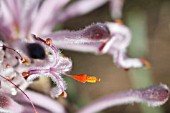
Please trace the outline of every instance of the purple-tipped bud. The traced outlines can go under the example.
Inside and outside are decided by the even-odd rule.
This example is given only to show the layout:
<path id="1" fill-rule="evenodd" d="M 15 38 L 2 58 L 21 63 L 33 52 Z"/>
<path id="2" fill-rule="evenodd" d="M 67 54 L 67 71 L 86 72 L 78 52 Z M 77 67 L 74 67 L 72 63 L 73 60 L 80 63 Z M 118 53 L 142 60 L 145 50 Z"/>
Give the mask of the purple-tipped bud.
<path id="1" fill-rule="evenodd" d="M 153 106 L 151 107 L 159 106 L 163 104 L 168 100 L 170 92 L 168 87 L 166 85 L 160 84 L 161 85 L 151 87 L 146 89 L 137 91 L 137 95 L 141 101 L 148 104 L 148 106 Z"/>
<path id="2" fill-rule="evenodd" d="M 161 84 L 159 85 L 155 85 L 157 86 L 150 87 L 146 89 L 138 90 L 133 90 L 116 94 L 113 94 L 109 96 L 107 96 L 96 101 L 88 105 L 78 112 L 79 113 L 95 113 L 100 111 L 109 107 L 121 105 L 135 103 L 133 102 L 140 103 L 147 103 L 148 106 L 150 106 L 154 107 L 162 105 L 168 100 L 170 92 L 169 93 L 169 88 L 165 85 Z"/>

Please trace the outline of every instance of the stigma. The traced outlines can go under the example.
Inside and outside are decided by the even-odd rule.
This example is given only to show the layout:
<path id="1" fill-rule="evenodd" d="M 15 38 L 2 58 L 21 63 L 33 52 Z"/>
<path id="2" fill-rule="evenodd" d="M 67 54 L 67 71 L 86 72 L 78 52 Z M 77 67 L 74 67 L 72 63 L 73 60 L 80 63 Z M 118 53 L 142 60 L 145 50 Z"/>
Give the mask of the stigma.
<path id="1" fill-rule="evenodd" d="M 71 75 L 72 78 L 80 82 L 85 83 L 87 82 L 92 83 L 100 82 L 101 80 L 101 79 L 94 76 L 88 76 L 85 74 L 80 74 L 78 75 Z"/>

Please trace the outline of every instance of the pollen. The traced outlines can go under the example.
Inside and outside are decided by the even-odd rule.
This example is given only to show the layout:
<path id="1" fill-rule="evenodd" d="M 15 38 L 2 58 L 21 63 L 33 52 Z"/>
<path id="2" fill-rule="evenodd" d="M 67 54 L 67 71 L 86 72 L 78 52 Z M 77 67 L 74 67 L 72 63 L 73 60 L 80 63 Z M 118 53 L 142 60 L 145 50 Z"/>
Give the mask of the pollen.
<path id="1" fill-rule="evenodd" d="M 26 78 L 31 74 L 28 72 L 23 72 L 22 75 L 25 79 Z"/>
<path id="2" fill-rule="evenodd" d="M 47 45 L 51 46 L 52 44 L 52 40 L 49 38 L 47 38 L 45 42 Z"/>
<path id="3" fill-rule="evenodd" d="M 85 74 L 81 74 L 79 75 L 72 75 L 71 77 L 76 80 L 83 83 L 89 82 L 90 83 L 94 83 L 99 82 L 102 80 L 99 78 L 94 77 L 96 76 L 88 76 Z"/>
<path id="4" fill-rule="evenodd" d="M 6 64 L 6 68 L 9 68 L 11 66 L 8 64 Z"/>
<path id="5" fill-rule="evenodd" d="M 4 77 L 8 80 L 11 80 L 10 76 L 8 76 Z"/>
<path id="6" fill-rule="evenodd" d="M 60 96 L 64 98 L 67 98 L 67 93 L 64 91 L 63 91 Z"/>
<path id="7" fill-rule="evenodd" d="M 24 63 L 28 63 L 28 60 L 25 58 L 21 58 L 21 62 Z"/>

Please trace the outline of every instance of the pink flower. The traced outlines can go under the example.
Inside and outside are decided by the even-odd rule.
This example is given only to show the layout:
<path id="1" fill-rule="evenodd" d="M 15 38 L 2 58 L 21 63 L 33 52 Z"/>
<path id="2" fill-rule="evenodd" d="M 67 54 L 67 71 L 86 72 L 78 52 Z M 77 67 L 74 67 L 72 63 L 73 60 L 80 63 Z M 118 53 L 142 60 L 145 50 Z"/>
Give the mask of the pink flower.
<path id="1" fill-rule="evenodd" d="M 126 51 L 131 39 L 131 34 L 129 30 L 124 24 L 108 22 L 102 23 L 98 23 L 88 26 L 81 30 L 75 31 L 66 31 L 52 32 L 54 27 L 68 19 L 73 17 L 85 14 L 108 2 L 109 0 L 90 0 L 78 1 L 66 6 L 69 2 L 69 0 L 48 0 L 44 1 L 40 0 L 1 0 L 0 22 L 0 78 L 1 87 L 0 96 L 0 112 L 13 112 L 18 113 L 24 112 L 29 112 L 29 106 L 24 107 L 15 102 L 24 103 L 26 100 L 20 100 L 16 97 L 16 102 L 13 100 L 19 90 L 29 99 L 35 112 L 38 113 L 33 103 L 37 104 L 40 111 L 45 112 L 58 112 L 65 113 L 63 106 L 57 105 L 51 100 L 43 96 L 30 92 L 23 92 L 33 81 L 35 79 L 41 76 L 45 76 L 50 77 L 56 86 L 51 89 L 51 97 L 57 97 L 62 94 L 66 97 L 66 84 L 61 75 L 65 75 L 81 82 L 96 82 L 101 80 L 93 76 L 88 76 L 84 74 L 76 75 L 69 75 L 68 73 L 72 68 L 72 61 L 63 55 L 61 53 L 57 48 L 73 50 L 84 52 L 91 52 L 97 54 L 109 54 L 113 56 L 113 60 L 118 66 L 126 69 L 129 68 L 138 68 L 146 66 L 148 64 L 145 60 L 136 58 L 128 58 L 126 55 Z M 166 102 L 169 96 L 169 90 L 165 85 L 162 85 L 143 90 L 138 90 L 130 91 L 108 97 L 112 102 L 105 106 L 103 106 L 103 101 L 105 104 L 105 99 L 99 100 L 99 102 L 95 103 L 84 109 L 80 113 L 90 109 L 92 113 L 94 108 L 97 105 L 101 106 L 100 110 L 104 109 L 111 106 L 134 102 L 142 102 L 144 101 L 154 106 L 162 104 Z M 111 15 L 113 19 L 121 19 L 121 12 L 123 4 L 123 0 L 110 0 L 113 10 Z M 49 104 L 55 111 L 49 109 L 47 105 L 44 104 L 40 101 L 49 102 Z M 59 108 L 55 109 L 54 105 L 59 106 Z M 36 98 L 41 100 L 37 102 Z M 29 98 L 26 93 L 30 94 Z M 123 97 L 125 100 L 121 101 Z M 42 107 L 41 111 L 39 107 Z"/>

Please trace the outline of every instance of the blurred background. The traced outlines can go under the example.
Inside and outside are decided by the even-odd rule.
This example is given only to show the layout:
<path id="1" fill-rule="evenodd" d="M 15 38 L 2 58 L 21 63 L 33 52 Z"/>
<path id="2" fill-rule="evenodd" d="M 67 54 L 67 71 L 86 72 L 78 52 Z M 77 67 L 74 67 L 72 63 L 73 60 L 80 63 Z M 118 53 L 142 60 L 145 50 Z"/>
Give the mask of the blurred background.
<path id="1" fill-rule="evenodd" d="M 103 55 L 97 56 L 93 54 L 88 53 L 84 53 L 62 50 L 62 52 L 73 60 L 73 70 L 69 73 L 76 74 L 85 73 L 89 75 L 94 75 L 101 78 L 101 82 L 93 84 L 88 83 L 84 84 L 78 82 L 70 78 L 64 77 L 68 85 L 68 89 L 67 91 L 68 95 L 67 99 L 62 98 L 56 99 L 65 105 L 69 113 L 74 113 L 78 109 L 79 109 L 90 102 L 106 95 L 116 93 L 127 90 L 132 89 L 144 88 L 151 85 L 163 83 L 168 85 L 170 88 L 170 0 L 126 0 L 123 9 L 123 20 L 125 24 L 129 27 L 132 32 L 133 37 L 131 44 L 128 49 L 128 55 L 131 57 L 142 57 L 148 60 L 151 64 L 151 69 L 131 69 L 128 71 L 118 68 L 114 64 L 111 56 L 107 55 Z M 70 19 L 60 26 L 56 26 L 63 29 L 78 30 L 92 23 L 99 22 L 113 21 L 111 18 L 109 8 L 109 3 L 101 7 L 86 15 Z M 101 112 L 102 113 L 170 113 L 170 100 L 164 105 L 157 108 L 150 108 L 145 105 L 134 104 L 132 105 L 126 105 L 115 107 L 110 108 Z"/>

